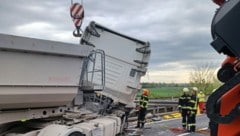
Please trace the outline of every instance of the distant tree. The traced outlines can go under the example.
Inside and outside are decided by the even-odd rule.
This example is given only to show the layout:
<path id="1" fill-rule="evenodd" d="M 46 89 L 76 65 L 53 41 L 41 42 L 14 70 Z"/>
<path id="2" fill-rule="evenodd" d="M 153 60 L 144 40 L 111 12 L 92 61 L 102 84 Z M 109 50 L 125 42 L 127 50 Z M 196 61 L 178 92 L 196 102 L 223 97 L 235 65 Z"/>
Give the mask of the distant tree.
<path id="1" fill-rule="evenodd" d="M 142 84 L 142 88 L 155 88 L 159 86 L 158 83 L 150 82 L 152 83 L 144 82 L 142 83 L 140 84 Z"/>
<path id="2" fill-rule="evenodd" d="M 215 66 L 211 63 L 207 63 L 205 64 L 195 68 L 194 70 L 190 72 L 190 86 L 194 87 L 198 87 L 199 90 L 201 90 L 206 93 L 209 94 L 211 93 L 213 89 L 217 88 L 222 84 L 217 78 L 215 74 L 217 67 Z"/>

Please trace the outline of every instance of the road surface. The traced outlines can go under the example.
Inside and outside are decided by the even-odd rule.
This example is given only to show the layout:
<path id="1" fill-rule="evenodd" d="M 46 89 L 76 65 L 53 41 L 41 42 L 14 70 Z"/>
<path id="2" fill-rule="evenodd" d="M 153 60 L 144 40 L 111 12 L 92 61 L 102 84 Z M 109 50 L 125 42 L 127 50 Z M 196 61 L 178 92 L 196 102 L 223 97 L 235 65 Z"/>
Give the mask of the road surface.
<path id="1" fill-rule="evenodd" d="M 151 122 L 147 123 L 145 129 L 134 129 L 134 127 L 129 127 L 128 133 L 125 135 L 130 136 L 209 136 L 208 124 L 209 120 L 205 114 L 201 115 L 198 115 L 197 118 L 197 124 L 196 128 L 197 128 L 195 133 L 191 133 L 185 132 L 181 129 L 181 118 L 173 118 L 165 120 L 155 122 Z"/>

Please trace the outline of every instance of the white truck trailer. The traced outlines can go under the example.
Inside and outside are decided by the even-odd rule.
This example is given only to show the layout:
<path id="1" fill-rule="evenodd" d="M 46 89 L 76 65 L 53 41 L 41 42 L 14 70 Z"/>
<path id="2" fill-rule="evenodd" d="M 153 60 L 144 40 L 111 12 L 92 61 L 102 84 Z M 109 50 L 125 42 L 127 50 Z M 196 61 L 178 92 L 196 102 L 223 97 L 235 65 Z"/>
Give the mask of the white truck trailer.
<path id="1" fill-rule="evenodd" d="M 91 22 L 84 32 L 79 45 L 15 36 L 10 35 L 0 34 L 0 99 L 0 135 L 7 136 L 113 136 L 122 133 L 123 128 L 128 114 L 134 106 L 133 101 L 140 87 L 140 79 L 146 72 L 150 54 L 150 47 L 149 43 L 119 33 L 93 22 Z"/>

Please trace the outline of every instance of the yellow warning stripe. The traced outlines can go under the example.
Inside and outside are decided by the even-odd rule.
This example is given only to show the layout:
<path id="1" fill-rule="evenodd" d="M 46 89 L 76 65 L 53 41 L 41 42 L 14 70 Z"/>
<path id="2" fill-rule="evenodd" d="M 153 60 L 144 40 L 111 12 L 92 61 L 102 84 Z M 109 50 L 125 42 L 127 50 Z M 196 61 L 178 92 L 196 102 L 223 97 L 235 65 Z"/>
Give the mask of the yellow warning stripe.
<path id="1" fill-rule="evenodd" d="M 172 114 L 162 116 L 164 119 L 169 120 L 167 119 L 177 118 L 181 118 L 181 114 L 179 113 L 172 113 Z"/>
<path id="2" fill-rule="evenodd" d="M 164 115 L 163 118 L 166 119 L 170 119 L 173 118 L 169 115 Z"/>
<path id="3" fill-rule="evenodd" d="M 177 114 L 170 114 L 175 118 L 180 118 L 181 116 L 181 114 L 179 113 Z"/>
<path id="4" fill-rule="evenodd" d="M 173 113 L 170 115 L 176 116 L 177 114 L 177 116 L 182 114 L 180 113 Z"/>

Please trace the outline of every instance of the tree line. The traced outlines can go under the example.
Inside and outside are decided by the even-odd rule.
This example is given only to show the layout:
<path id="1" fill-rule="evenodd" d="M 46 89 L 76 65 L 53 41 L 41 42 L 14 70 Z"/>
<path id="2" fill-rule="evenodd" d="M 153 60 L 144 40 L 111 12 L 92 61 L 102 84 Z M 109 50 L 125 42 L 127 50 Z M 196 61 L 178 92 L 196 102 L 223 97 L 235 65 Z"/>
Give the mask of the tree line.
<path id="1" fill-rule="evenodd" d="M 213 63 L 206 63 L 195 68 L 191 71 L 189 73 L 189 83 L 156 83 L 152 82 L 152 83 L 143 82 L 142 85 L 143 88 L 153 88 L 170 87 L 199 87 L 197 88 L 207 94 L 211 94 L 215 89 L 219 88 L 222 84 L 217 78 L 216 74 L 217 68 Z"/>
<path id="2" fill-rule="evenodd" d="M 190 83 L 166 83 L 162 82 L 164 83 L 160 83 L 150 82 L 152 83 L 146 82 L 142 82 L 144 83 L 140 83 L 142 84 L 142 88 L 154 88 L 169 87 L 186 87 L 187 86 L 188 88 L 189 84 Z"/>

